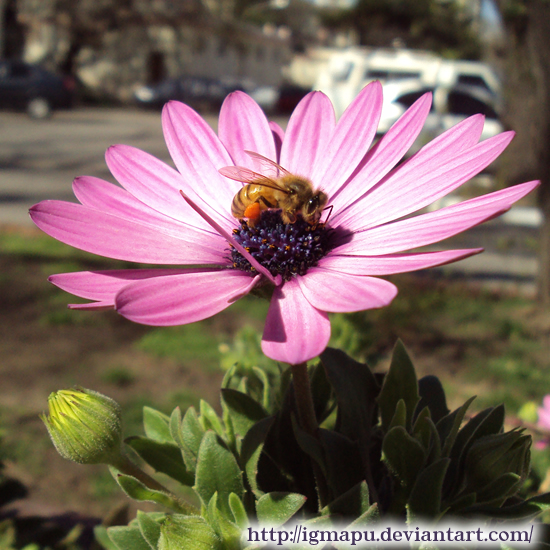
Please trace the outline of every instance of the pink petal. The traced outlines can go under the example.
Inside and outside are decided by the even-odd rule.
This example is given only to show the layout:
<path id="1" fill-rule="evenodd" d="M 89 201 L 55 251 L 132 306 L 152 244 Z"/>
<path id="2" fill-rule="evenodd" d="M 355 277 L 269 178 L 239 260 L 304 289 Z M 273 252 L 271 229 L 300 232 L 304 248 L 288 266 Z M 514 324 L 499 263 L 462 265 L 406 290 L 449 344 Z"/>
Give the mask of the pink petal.
<path id="1" fill-rule="evenodd" d="M 128 145 L 116 145 L 110 147 L 105 153 L 106 162 L 111 172 L 124 188 L 141 202 L 168 217 L 194 227 L 211 232 L 211 230 L 197 214 L 182 200 L 179 191 L 190 187 L 188 183 L 178 172 L 150 154 Z M 194 182 L 191 186 L 200 189 L 200 185 Z"/>
<path id="2" fill-rule="evenodd" d="M 88 176 L 77 177 L 73 182 L 73 190 L 77 198 L 83 205 L 109 214 L 156 228 L 176 237 L 192 240 L 204 234 L 205 230 L 194 227 L 185 222 L 175 220 L 151 208 L 120 187 L 100 179 Z M 201 218 L 201 225 L 206 226 L 213 241 L 220 238 L 220 246 L 224 245 L 221 236 L 213 232 L 211 228 L 203 223 Z M 185 206 L 180 210 L 189 210 L 197 218 L 196 214 L 187 205 L 178 192 L 181 201 Z M 191 214 L 187 219 L 192 219 Z"/>
<path id="3" fill-rule="evenodd" d="M 412 145 L 420 133 L 430 110 L 433 95 L 426 93 L 420 98 L 400 117 L 368 153 L 363 162 L 358 168 L 356 173 L 351 176 L 349 183 L 332 194 L 330 201 L 335 210 L 334 221 L 338 220 L 346 205 L 349 205 L 362 196 L 393 168 L 398 161 L 402 158 Z"/>
<path id="4" fill-rule="evenodd" d="M 544 427 L 546 429 L 550 429 L 550 411 L 544 408 L 538 408 L 538 420 L 537 424 L 540 426 Z"/>
<path id="5" fill-rule="evenodd" d="M 330 101 L 325 94 L 318 92 L 311 92 L 302 99 L 292 114 L 289 121 L 282 145 L 280 159 L 280 164 L 292 173 L 308 177 L 312 174 L 317 163 L 321 162 L 321 158 L 329 141 L 335 126 L 335 119 L 334 110 Z"/>
<path id="6" fill-rule="evenodd" d="M 220 270 L 222 271 L 197 272 L 153 278 L 131 283 L 123 288 L 116 296 L 116 309 L 123 316 L 135 322 L 155 326 L 169 326 L 187 324 L 208 318 L 228 307 L 237 299 L 247 294 L 259 280 L 237 270 Z"/>
<path id="7" fill-rule="evenodd" d="M 482 248 L 476 249 L 452 250 L 434 252 L 416 253 L 373 256 L 345 256 L 332 254 L 322 259 L 318 266 L 332 270 L 354 275 L 361 275 L 378 276 L 409 272 L 442 265 L 463 259 L 483 251 Z"/>
<path id="8" fill-rule="evenodd" d="M 72 310 L 100 311 L 110 310 L 114 309 L 114 303 L 108 301 L 103 302 L 95 302 L 80 304 L 68 304 L 68 308 Z"/>
<path id="9" fill-rule="evenodd" d="M 179 102 L 171 101 L 164 107 L 162 115 L 162 122 L 165 139 L 172 158 L 183 179 L 187 182 L 185 193 L 214 219 L 223 224 L 230 230 L 235 226 L 235 222 L 230 213 L 231 204 L 234 196 L 240 188 L 241 184 L 224 178 L 217 172 L 220 168 L 233 164 L 232 159 L 216 135 L 208 125 L 193 109 Z"/>
<path id="10" fill-rule="evenodd" d="M 323 311 L 334 312 L 352 312 L 383 307 L 388 305 L 397 294 L 397 287 L 390 282 L 372 277 L 353 275 L 330 270 L 322 267 L 315 267 L 309 269 L 306 275 L 298 278 L 300 289 L 312 306 Z"/>
<path id="11" fill-rule="evenodd" d="M 291 364 L 300 364 L 319 355 L 325 349 L 330 337 L 330 322 L 326 313 L 314 308 L 306 299 L 300 290 L 297 281 L 293 279 L 275 289 L 269 307 L 262 342 L 262 350 L 269 357 L 275 360 Z"/>
<path id="12" fill-rule="evenodd" d="M 278 163 L 280 163 L 280 157 L 282 144 L 284 140 L 284 135 L 285 135 L 284 131 L 279 124 L 271 120 L 269 123 L 270 128 L 272 131 L 276 151 L 276 155 L 274 160 Z"/>
<path id="13" fill-rule="evenodd" d="M 431 212 L 353 234 L 351 241 L 334 249 L 333 254 L 356 255 L 368 255 L 389 254 L 428 245 L 442 240 L 457 234 L 506 211 L 516 202 L 537 187 L 541 182 L 535 181 L 518 185 Z"/>
<path id="14" fill-rule="evenodd" d="M 237 91 L 228 95 L 221 107 L 219 118 L 218 133 L 220 139 L 233 159 L 233 164 L 254 169 L 254 164 L 252 160 L 244 151 L 249 150 L 260 154 L 272 160 L 276 160 L 276 150 L 272 131 L 263 111 L 253 99 L 243 92 Z"/>
<path id="15" fill-rule="evenodd" d="M 317 187 L 323 189 L 329 196 L 341 186 L 355 170 L 367 152 L 376 133 L 382 107 L 382 88 L 379 82 L 375 81 L 365 87 L 346 110 L 338 122 L 324 153 L 314 167 L 311 178 Z M 285 135 L 285 140 L 289 138 Z"/>
<path id="16" fill-rule="evenodd" d="M 115 295 L 124 287 L 133 281 L 171 275 L 188 273 L 198 271 L 190 269 L 185 270 L 169 269 L 127 269 L 123 270 L 113 270 L 89 271 L 66 273 L 53 275 L 48 278 L 50 282 L 65 291 L 77 296 L 88 299 L 103 302 L 109 302 L 114 306 Z"/>
<path id="17" fill-rule="evenodd" d="M 35 224 L 46 233 L 64 243 L 89 252 L 112 258 L 143 263 L 194 265 L 208 263 L 226 265 L 224 246 L 208 235 L 201 237 L 195 232 L 193 240 L 188 240 L 185 233 L 179 238 L 159 227 L 155 227 L 132 221 L 81 205 L 60 201 L 44 201 L 30 208 L 30 215 Z"/>
<path id="18" fill-rule="evenodd" d="M 513 133 L 507 132 L 486 140 L 467 150 L 452 155 L 450 149 L 440 153 L 435 162 L 416 167 L 412 170 L 397 169 L 348 211 L 349 221 L 346 227 L 354 232 L 370 228 L 407 215 L 428 205 L 452 191 L 476 175 L 498 157 L 512 139 Z"/>

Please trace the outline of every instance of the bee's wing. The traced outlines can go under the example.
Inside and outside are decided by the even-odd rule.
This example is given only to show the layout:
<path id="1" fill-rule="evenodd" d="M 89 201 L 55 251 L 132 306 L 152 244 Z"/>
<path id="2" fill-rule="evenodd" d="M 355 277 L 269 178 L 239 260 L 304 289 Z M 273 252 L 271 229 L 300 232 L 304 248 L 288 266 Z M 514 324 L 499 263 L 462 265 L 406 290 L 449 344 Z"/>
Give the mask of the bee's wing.
<path id="1" fill-rule="evenodd" d="M 255 184 L 279 190 L 287 193 L 287 191 L 283 188 L 274 180 L 262 174 L 253 171 L 247 168 L 238 166 L 229 166 L 218 169 L 219 173 L 228 178 L 246 184 Z"/>
<path id="2" fill-rule="evenodd" d="M 274 161 L 263 156 L 258 153 L 246 150 L 245 149 L 245 153 L 255 160 L 261 168 L 262 172 L 269 177 L 274 178 L 280 177 L 283 175 L 290 175 L 290 173 L 284 168 Z"/>

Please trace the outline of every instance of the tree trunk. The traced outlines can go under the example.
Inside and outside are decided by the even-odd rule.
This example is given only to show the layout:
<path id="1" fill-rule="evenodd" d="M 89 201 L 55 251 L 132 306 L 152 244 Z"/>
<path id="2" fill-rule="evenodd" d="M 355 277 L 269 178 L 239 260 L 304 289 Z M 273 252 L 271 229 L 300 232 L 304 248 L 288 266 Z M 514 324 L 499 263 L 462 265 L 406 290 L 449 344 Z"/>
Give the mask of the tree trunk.
<path id="1" fill-rule="evenodd" d="M 550 32 L 550 3 L 546 0 L 508 0 L 500 3 L 507 25 L 508 35 L 507 66 L 505 84 L 506 95 L 505 99 L 506 107 L 503 117 L 504 121 L 516 131 L 516 136 L 502 160 L 499 172 L 502 180 L 509 184 L 536 179 L 540 179 L 542 183 L 538 195 L 538 203 L 544 216 L 544 220 L 540 238 L 538 289 L 539 298 L 544 306 L 550 305 L 550 50 L 549 46 Z"/>

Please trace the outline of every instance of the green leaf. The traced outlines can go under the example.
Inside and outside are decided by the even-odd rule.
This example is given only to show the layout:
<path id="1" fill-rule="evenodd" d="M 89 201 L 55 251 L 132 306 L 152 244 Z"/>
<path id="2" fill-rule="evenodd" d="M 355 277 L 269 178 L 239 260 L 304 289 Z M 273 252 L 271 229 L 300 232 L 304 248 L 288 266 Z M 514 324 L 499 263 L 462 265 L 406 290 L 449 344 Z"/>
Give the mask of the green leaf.
<path id="1" fill-rule="evenodd" d="M 141 533 L 143 537 L 148 543 L 152 550 L 156 550 L 157 548 L 161 530 L 159 522 L 155 520 L 150 516 L 142 511 L 138 510 L 137 513 L 137 522 Z"/>
<path id="2" fill-rule="evenodd" d="M 140 529 L 136 526 L 115 526 L 107 528 L 107 533 L 110 539 L 119 550 L 150 550 L 150 546 L 141 534 Z"/>
<path id="3" fill-rule="evenodd" d="M 126 495 L 135 500 L 155 502 L 173 510 L 182 511 L 181 505 L 173 498 L 169 495 L 163 492 L 150 489 L 134 477 L 120 473 L 115 467 L 109 467 L 110 470 L 113 476 Z"/>
<path id="4" fill-rule="evenodd" d="M 402 399 L 400 399 L 397 404 L 394 415 L 388 429 L 390 430 L 396 426 L 401 426 L 406 429 L 407 417 L 407 411 L 405 401 Z"/>
<path id="5" fill-rule="evenodd" d="M 235 434 L 239 436 L 244 437 L 251 427 L 260 420 L 267 417 L 267 413 L 262 406 L 249 396 L 236 390 L 230 389 L 221 389 L 222 403 L 227 409 L 232 422 Z"/>
<path id="6" fill-rule="evenodd" d="M 201 423 L 204 430 L 206 431 L 210 429 L 217 433 L 222 439 L 225 439 L 225 431 L 219 417 L 213 408 L 206 401 L 202 400 L 200 402 L 200 415 L 199 420 Z"/>
<path id="7" fill-rule="evenodd" d="M 241 531 L 237 525 L 223 516 L 218 508 L 217 499 L 218 494 L 216 493 L 212 496 L 207 509 L 209 524 L 215 531 L 219 538 L 221 539 L 224 550 L 240 550 L 240 543 Z"/>
<path id="8" fill-rule="evenodd" d="M 233 517 L 229 504 L 229 495 L 234 492 L 239 498 L 243 497 L 244 489 L 241 471 L 234 456 L 227 448 L 219 437 L 213 431 L 208 431 L 204 436 L 200 446 L 197 464 L 195 489 L 205 506 L 209 503 L 214 494 L 218 492 L 218 505 L 223 514 L 229 519 Z"/>
<path id="9" fill-rule="evenodd" d="M 263 391 L 262 392 L 262 403 L 263 407 L 266 411 L 270 411 L 272 406 L 272 400 L 270 384 L 267 375 L 264 370 L 255 366 L 251 368 L 262 384 Z"/>
<path id="10" fill-rule="evenodd" d="M 358 442 L 353 441 L 341 434 L 332 430 L 319 429 L 318 436 L 321 443 L 324 459 L 324 463 L 323 467 L 326 474 L 327 481 L 331 492 L 329 496 L 333 498 L 343 494 L 365 478 L 364 465 L 362 460 Z"/>
<path id="11" fill-rule="evenodd" d="M 167 442 L 174 443 L 169 429 L 170 418 L 166 415 L 152 408 L 145 406 L 143 409 L 143 419 L 145 434 L 151 439 L 161 442 Z"/>
<path id="12" fill-rule="evenodd" d="M 533 497 L 521 503 L 513 505 L 500 507 L 496 507 L 480 505 L 475 505 L 465 509 L 462 511 L 462 515 L 483 516 L 490 518 L 509 520 L 530 519 L 534 518 L 544 511 L 550 509 L 550 493 L 544 493 L 544 494 Z"/>
<path id="13" fill-rule="evenodd" d="M 125 443 L 134 449 L 144 461 L 155 469 L 155 471 L 163 473 L 185 485 L 190 486 L 194 485 L 194 476 L 192 472 L 187 471 L 180 448 L 176 445 L 172 443 L 161 443 L 145 437 L 139 436 L 134 436 L 125 440 Z"/>
<path id="14" fill-rule="evenodd" d="M 422 446 L 414 437 L 410 436 L 404 428 L 400 426 L 396 426 L 389 431 L 384 438 L 382 446 L 383 458 L 391 471 L 395 474 L 402 486 L 412 488 L 420 471 L 424 465 L 426 458 L 426 453 Z"/>
<path id="15" fill-rule="evenodd" d="M 118 548 L 110 538 L 107 529 L 104 525 L 96 525 L 94 528 L 94 536 L 97 542 L 106 550 L 118 550 Z M 0 549 L 2 546 L 0 543 Z"/>
<path id="16" fill-rule="evenodd" d="M 321 510 L 321 514 L 330 514 L 331 517 L 340 515 L 347 517 L 359 517 L 370 508 L 369 490 L 366 481 L 362 481 L 334 500 Z"/>
<path id="17" fill-rule="evenodd" d="M 279 527 L 285 523 L 297 513 L 306 501 L 306 496 L 296 493 L 272 492 L 263 495 L 256 503 L 256 509 L 258 520 L 260 524 L 268 524 L 274 527 Z"/>
<path id="18" fill-rule="evenodd" d="M 181 435 L 181 431 L 182 417 L 180 408 L 176 407 L 173 411 L 170 417 L 169 422 L 169 427 L 171 438 L 178 446 L 182 450 L 184 446 L 183 440 Z"/>
<path id="19" fill-rule="evenodd" d="M 234 517 L 235 522 L 241 529 L 245 529 L 249 524 L 249 519 L 241 499 L 234 493 L 229 494 L 229 505 Z"/>
<path id="20" fill-rule="evenodd" d="M 242 442 L 240 460 L 246 474 L 247 480 L 254 494 L 258 499 L 263 493 L 259 487 L 256 479 L 258 472 L 258 462 L 263 449 L 263 445 L 268 432 L 273 424 L 275 417 L 271 416 L 264 419 L 253 426 L 248 432 Z"/>
<path id="21" fill-rule="evenodd" d="M 386 375 L 378 400 L 380 410 L 383 430 L 387 431 L 394 416 L 398 403 L 401 399 L 405 402 L 407 414 L 407 420 L 406 427 L 410 428 L 412 421 L 414 411 L 419 400 L 418 385 L 415 371 L 412 363 L 402 342 L 398 340 L 394 349 L 389 371 Z"/>
<path id="22" fill-rule="evenodd" d="M 364 441 L 369 438 L 373 423 L 376 422 L 374 412 L 376 408 L 376 400 L 379 390 L 379 385 L 367 365 L 359 363 L 348 356 L 342 351 L 331 348 L 327 348 L 320 356 L 328 378 L 335 392 L 338 405 L 337 431 L 352 440 L 360 440 Z"/>
<path id="23" fill-rule="evenodd" d="M 159 541 L 158 550 L 222 550 L 221 541 L 212 528 L 206 522 L 202 517 L 174 515 L 167 517 L 161 525 L 161 535 Z"/>
<path id="24" fill-rule="evenodd" d="M 441 419 L 448 415 L 450 411 L 447 406 L 445 393 L 441 384 L 441 383 L 437 377 L 432 375 L 426 375 L 418 381 L 418 386 L 420 398 L 420 401 L 417 407 L 421 411 L 425 406 L 429 408 L 431 417 L 434 423 L 437 423 Z"/>
<path id="25" fill-rule="evenodd" d="M 521 487 L 523 483 L 523 479 L 515 473 L 510 472 L 504 474 L 497 478 L 483 489 L 483 490 L 477 493 L 477 503 L 486 505 L 501 506 L 505 499 L 515 494 Z"/>
<path id="26" fill-rule="evenodd" d="M 201 442 L 205 432 L 200 423 L 194 407 L 190 407 L 184 416 L 181 426 L 181 437 L 183 458 L 187 469 L 191 472 L 195 472 L 196 468 L 197 458 Z"/>
<path id="27" fill-rule="evenodd" d="M 443 458 L 432 464 L 420 472 L 416 480 L 416 482 L 409 496 L 407 508 L 411 518 L 437 518 L 441 511 L 442 489 L 446 472 L 450 462 L 449 458 Z"/>
<path id="28" fill-rule="evenodd" d="M 476 397 L 474 396 L 465 402 L 462 406 L 439 421 L 436 426 L 442 443 L 443 443 L 442 456 L 447 457 L 450 455 L 453 446 L 467 410 Z"/>

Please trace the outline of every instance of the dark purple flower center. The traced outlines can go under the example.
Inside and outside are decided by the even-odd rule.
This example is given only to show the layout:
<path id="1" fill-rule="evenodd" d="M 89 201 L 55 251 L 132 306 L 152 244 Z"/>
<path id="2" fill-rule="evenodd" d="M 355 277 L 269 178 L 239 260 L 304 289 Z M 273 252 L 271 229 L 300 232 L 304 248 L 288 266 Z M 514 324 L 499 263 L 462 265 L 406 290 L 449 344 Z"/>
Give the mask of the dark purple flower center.
<path id="1" fill-rule="evenodd" d="M 245 221 L 241 221 L 241 227 L 233 231 L 235 240 L 240 244 L 263 266 L 268 269 L 273 276 L 280 275 L 287 281 L 296 275 L 304 275 L 310 267 L 317 265 L 318 261 L 332 248 L 331 243 L 333 231 L 323 224 L 313 225 L 305 222 L 300 215 L 294 224 L 283 224 L 279 210 L 264 210 L 259 220 L 252 226 Z M 253 266 L 235 249 L 231 247 L 231 260 L 234 268 L 247 272 L 255 273 Z"/>

